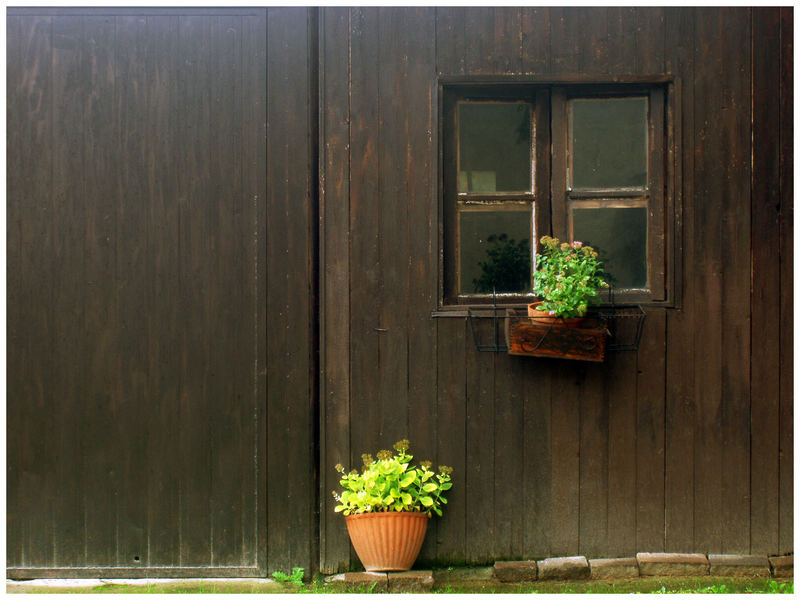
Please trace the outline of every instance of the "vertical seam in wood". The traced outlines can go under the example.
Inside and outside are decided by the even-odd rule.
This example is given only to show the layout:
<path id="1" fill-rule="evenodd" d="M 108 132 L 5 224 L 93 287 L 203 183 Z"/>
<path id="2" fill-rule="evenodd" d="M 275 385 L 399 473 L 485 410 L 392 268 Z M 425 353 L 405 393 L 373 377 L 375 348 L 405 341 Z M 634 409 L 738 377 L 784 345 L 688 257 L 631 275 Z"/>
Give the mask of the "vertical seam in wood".
<path id="1" fill-rule="evenodd" d="M 270 9 L 265 9 L 264 23 L 265 65 L 267 71 L 264 81 L 264 109 L 266 132 L 268 134 L 270 121 L 269 106 L 269 66 L 270 62 L 269 33 Z M 266 570 L 269 557 L 269 527 L 269 494 L 265 493 L 264 500 L 265 534 L 264 538 L 267 542 L 259 563 L 259 552 L 260 544 L 256 543 L 255 554 L 256 563 L 262 570 Z M 269 173 L 270 147 L 266 137 L 263 142 L 265 146 L 264 150 L 265 162 L 263 166 L 266 172 L 265 177 L 265 221 L 263 225 L 265 245 L 267 241 L 269 228 Z M 269 389 L 270 371 L 264 363 L 265 374 L 264 383 L 265 419 L 267 418 L 269 403 Z M 263 443 L 264 457 L 262 469 L 266 469 L 268 464 L 269 429 L 265 424 L 265 431 Z M 258 515 L 258 480 L 257 478 L 254 492 L 256 501 L 255 516 L 256 532 L 259 532 Z M 267 306 L 265 313 L 265 336 L 270 335 L 267 330 L 268 318 L 268 295 L 266 292 L 263 301 Z M 264 289 L 269 290 L 269 269 L 264 264 Z M 259 447 L 258 436 L 259 427 L 257 422 L 254 453 L 257 462 Z M 256 403 L 255 414 L 258 419 L 258 396 L 256 390 Z M 254 295 L 256 299 L 256 310 L 258 310 L 258 286 Z M 260 228 L 256 227 L 256 236 L 260 235 Z M 258 251 L 255 256 L 257 265 Z M 258 330 L 256 326 L 256 339 L 258 334 Z M 267 358 L 265 354 L 265 363 Z"/>
<path id="2" fill-rule="evenodd" d="M 754 73 L 753 14 L 752 9 L 748 9 L 748 19 L 749 39 L 748 50 L 750 54 L 749 84 L 750 114 L 750 170 L 749 207 L 750 211 L 749 226 L 751 232 L 749 253 L 750 261 L 750 311 L 749 332 L 750 348 L 748 378 L 748 395 L 750 399 L 750 404 L 748 416 L 748 436 L 749 460 L 748 487 L 750 498 L 748 505 L 748 552 L 752 552 L 752 530 L 753 516 L 752 501 L 753 479 L 753 437 L 752 433 L 753 411 L 752 399 L 753 385 L 752 377 L 753 355 L 752 350 L 753 328 L 752 309 L 754 302 L 755 291 L 753 285 L 754 281 L 753 236 L 753 210 L 755 177 L 754 119 L 755 115 L 754 88 Z"/>

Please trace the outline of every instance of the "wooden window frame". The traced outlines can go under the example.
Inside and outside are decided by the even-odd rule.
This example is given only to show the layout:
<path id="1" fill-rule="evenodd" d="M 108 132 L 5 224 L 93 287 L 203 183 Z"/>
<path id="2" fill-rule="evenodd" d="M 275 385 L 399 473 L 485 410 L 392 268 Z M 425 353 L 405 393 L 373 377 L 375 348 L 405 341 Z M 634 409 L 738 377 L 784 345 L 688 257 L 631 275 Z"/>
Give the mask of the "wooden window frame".
<path id="1" fill-rule="evenodd" d="M 545 234 L 571 240 L 569 205 L 589 206 L 612 198 L 615 205 L 647 206 L 647 290 L 615 290 L 614 302 L 618 304 L 641 304 L 651 306 L 674 306 L 676 301 L 674 285 L 677 262 L 673 254 L 675 233 L 679 220 L 673 206 L 675 167 L 674 82 L 669 78 L 650 77 L 635 81 L 592 82 L 556 81 L 439 81 L 440 134 L 440 262 L 439 311 L 450 311 L 496 303 L 508 307 L 522 307 L 536 298 L 532 293 L 522 294 L 458 294 L 457 267 L 457 162 L 456 153 L 457 133 L 456 106 L 459 101 L 470 100 L 530 101 L 533 105 L 532 119 L 535 169 L 531 201 L 534 208 L 534 245 Z M 570 100 L 577 98 L 631 97 L 645 95 L 648 99 L 647 184 L 645 189 L 585 190 L 568 190 L 568 108 Z"/>

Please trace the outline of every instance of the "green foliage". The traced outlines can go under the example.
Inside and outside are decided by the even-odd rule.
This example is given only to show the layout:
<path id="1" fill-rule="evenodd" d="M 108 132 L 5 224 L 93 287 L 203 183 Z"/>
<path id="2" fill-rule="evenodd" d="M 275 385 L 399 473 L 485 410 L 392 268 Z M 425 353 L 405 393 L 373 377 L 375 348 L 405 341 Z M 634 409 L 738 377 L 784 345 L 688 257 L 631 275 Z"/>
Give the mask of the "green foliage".
<path id="1" fill-rule="evenodd" d="M 782 593 L 793 594 L 793 581 L 783 582 L 779 582 L 775 580 L 770 580 L 767 588 L 765 593 L 771 593 L 775 594 Z"/>
<path id="2" fill-rule="evenodd" d="M 303 584 L 304 568 L 300 567 L 293 567 L 291 575 L 288 574 L 281 571 L 274 571 L 271 576 L 276 581 L 284 583 L 290 583 L 296 586 L 302 586 Z"/>
<path id="3" fill-rule="evenodd" d="M 486 239 L 490 246 L 486 252 L 489 261 L 479 263 L 482 273 L 480 278 L 472 280 L 476 293 L 508 292 L 520 292 L 528 290 L 530 286 L 531 260 L 529 242 L 526 238 L 517 242 L 503 233 L 498 235 L 492 234 Z"/>
<path id="4" fill-rule="evenodd" d="M 598 289 L 609 286 L 603 279 L 603 268 L 597 257 L 597 252 L 590 246 L 583 246 L 582 242 L 562 243 L 556 238 L 544 236 L 540 240 L 543 252 L 537 256 L 537 269 L 534 275 L 534 292 L 543 299 L 541 309 L 548 315 L 566 318 L 583 316 L 590 305 L 599 303 Z"/>
<path id="5" fill-rule="evenodd" d="M 335 512 L 342 512 L 346 515 L 374 512 L 420 512 L 442 514 L 441 505 L 448 503 L 442 494 L 452 487 L 450 475 L 453 469 L 446 466 L 440 466 L 438 472 L 431 470 L 431 462 L 423 461 L 417 466 L 411 466 L 412 455 L 408 453 L 409 445 L 408 440 L 401 440 L 394 445 L 395 453 L 385 449 L 377 453 L 377 460 L 368 454 L 362 455 L 363 466 L 361 474 L 356 469 L 347 473 L 342 465 L 336 465 L 336 470 L 343 474 L 340 483 L 344 491 L 340 495 L 333 491 L 333 495 L 339 504 L 335 508 Z"/>

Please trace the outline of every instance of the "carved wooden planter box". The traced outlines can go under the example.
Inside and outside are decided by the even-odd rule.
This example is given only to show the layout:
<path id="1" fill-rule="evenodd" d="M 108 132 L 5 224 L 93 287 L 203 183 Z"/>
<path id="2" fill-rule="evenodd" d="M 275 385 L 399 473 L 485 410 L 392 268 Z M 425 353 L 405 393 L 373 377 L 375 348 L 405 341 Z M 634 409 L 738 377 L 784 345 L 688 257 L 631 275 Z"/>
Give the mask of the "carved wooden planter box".
<path id="1" fill-rule="evenodd" d="M 514 309 L 506 309 L 505 332 L 509 355 L 557 358 L 598 362 L 603 362 L 607 338 L 609 333 L 602 319 L 586 318 L 580 327 L 570 327 L 557 324 L 538 324 L 523 311 Z"/>

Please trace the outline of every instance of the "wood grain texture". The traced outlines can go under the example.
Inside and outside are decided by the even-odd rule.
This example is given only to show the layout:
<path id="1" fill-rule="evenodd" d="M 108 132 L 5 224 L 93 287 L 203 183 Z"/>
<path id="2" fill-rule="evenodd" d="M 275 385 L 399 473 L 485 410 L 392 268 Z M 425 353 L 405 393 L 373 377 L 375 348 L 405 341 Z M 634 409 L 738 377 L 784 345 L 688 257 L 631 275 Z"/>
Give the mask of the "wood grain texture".
<path id="1" fill-rule="evenodd" d="M 781 146 L 780 157 L 781 222 L 780 230 L 781 282 L 780 333 L 780 387 L 779 512 L 779 553 L 793 551 L 793 458 L 794 454 L 793 433 L 793 297 L 793 205 L 793 147 L 792 136 L 788 134 L 793 128 L 793 9 L 781 8 L 781 26 L 780 141 Z"/>
<path id="2" fill-rule="evenodd" d="M 762 32 L 761 42 L 753 45 L 753 173 L 751 197 L 752 235 L 756 241 L 752 246 L 751 331 L 751 378 L 750 385 L 751 407 L 750 411 L 752 448 L 751 452 L 750 487 L 762 491 L 752 495 L 751 514 L 751 552 L 760 554 L 778 546 L 780 355 L 780 320 L 772 317 L 780 314 L 780 187 L 772 184 L 780 176 L 780 95 L 772 93 L 772 87 L 780 84 L 780 13 L 778 9 L 753 9 L 753 30 Z"/>

